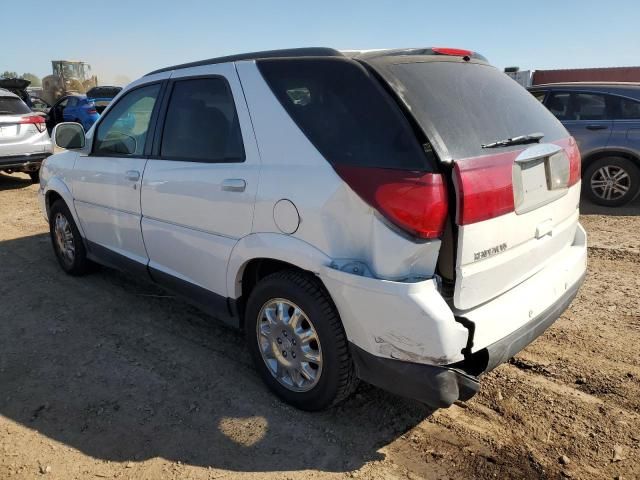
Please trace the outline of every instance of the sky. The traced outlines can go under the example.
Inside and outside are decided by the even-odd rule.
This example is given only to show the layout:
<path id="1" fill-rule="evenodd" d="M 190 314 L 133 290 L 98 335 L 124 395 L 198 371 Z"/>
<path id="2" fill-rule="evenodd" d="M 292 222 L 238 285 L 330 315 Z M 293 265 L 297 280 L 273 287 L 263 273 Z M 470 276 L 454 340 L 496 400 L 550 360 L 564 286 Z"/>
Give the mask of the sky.
<path id="1" fill-rule="evenodd" d="M 82 1 L 70 0 L 30 0 L 14 14 L 24 17 L 33 12 L 34 24 L 27 28 L 24 20 L 2 23 L 2 38 L 17 40 L 0 46 L 0 70 L 34 73 L 41 77 L 51 73 L 51 59 L 83 60 L 91 64 L 100 84 L 126 83 L 156 68 L 229 54 L 283 48 L 322 46 L 344 49 L 360 49 L 441 46 L 463 48 L 479 52 L 497 67 L 519 66 L 522 70 L 640 65 L 640 0 L 579 1 L 575 0 L 501 1 L 403 1 L 317 0 L 313 2 L 282 0 L 275 1 L 137 0 Z M 46 14 L 54 3 L 58 13 Z"/>

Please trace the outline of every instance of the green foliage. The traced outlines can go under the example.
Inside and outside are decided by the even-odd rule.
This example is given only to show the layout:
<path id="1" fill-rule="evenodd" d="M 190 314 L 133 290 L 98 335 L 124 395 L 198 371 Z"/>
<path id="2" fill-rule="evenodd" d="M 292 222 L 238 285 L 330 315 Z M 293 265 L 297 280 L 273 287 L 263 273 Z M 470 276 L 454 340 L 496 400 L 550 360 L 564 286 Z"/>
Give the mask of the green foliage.
<path id="1" fill-rule="evenodd" d="M 41 80 L 37 75 L 29 73 L 23 73 L 22 78 L 31 82 L 30 86 L 35 87 L 40 87 L 41 85 Z"/>

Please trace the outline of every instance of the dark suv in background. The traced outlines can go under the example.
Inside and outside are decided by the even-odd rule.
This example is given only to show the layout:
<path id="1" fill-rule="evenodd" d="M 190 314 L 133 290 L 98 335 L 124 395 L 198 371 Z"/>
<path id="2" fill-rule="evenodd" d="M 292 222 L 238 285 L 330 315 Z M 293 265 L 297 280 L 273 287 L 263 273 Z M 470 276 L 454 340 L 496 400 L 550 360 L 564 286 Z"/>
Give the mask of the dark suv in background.
<path id="1" fill-rule="evenodd" d="M 556 116 L 576 139 L 582 156 L 583 187 L 586 195 L 595 203 L 606 206 L 620 206 L 632 201 L 640 192 L 640 84 L 624 83 L 579 83 L 535 85 L 529 91 Z"/>

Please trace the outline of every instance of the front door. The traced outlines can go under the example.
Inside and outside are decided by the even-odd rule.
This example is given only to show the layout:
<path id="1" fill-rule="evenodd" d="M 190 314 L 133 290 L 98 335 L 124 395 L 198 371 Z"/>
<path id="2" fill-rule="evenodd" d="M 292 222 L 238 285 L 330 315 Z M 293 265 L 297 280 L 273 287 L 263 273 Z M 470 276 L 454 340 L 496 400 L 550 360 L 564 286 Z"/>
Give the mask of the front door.
<path id="1" fill-rule="evenodd" d="M 151 142 L 151 130 L 161 88 L 161 82 L 156 82 L 132 89 L 117 102 L 101 119 L 95 130 L 91 152 L 79 155 L 74 168 L 73 192 L 76 209 L 91 250 L 103 257 L 126 259 L 145 266 L 147 259 L 140 228 L 141 215 L 140 202 L 140 188 L 147 158 L 146 154 Z"/>
<path id="2" fill-rule="evenodd" d="M 215 309 L 227 295 L 226 282 L 226 268 L 232 249 L 240 238 L 251 233 L 260 162 L 247 107 L 234 64 L 213 64 L 174 72 L 167 88 L 168 103 L 160 117 L 155 150 L 146 167 L 142 188 L 142 231 L 149 258 L 149 269 L 153 278 L 175 290 L 182 290 L 206 308 Z"/>
<path id="3" fill-rule="evenodd" d="M 78 113 L 77 111 L 79 102 L 77 97 L 70 96 L 68 99 L 67 103 L 62 112 L 62 117 L 61 121 L 68 122 L 76 122 L 78 119 Z"/>

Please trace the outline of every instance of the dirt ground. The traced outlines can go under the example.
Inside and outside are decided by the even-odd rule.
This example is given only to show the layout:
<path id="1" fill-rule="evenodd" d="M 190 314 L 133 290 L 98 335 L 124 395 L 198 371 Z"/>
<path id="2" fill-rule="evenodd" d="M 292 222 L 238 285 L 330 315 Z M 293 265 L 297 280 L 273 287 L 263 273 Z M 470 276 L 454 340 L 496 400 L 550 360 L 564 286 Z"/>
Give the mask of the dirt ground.
<path id="1" fill-rule="evenodd" d="M 51 251 L 46 224 L 37 207 L 36 188 L 23 175 L 0 176 L 0 479 L 161 479 L 194 479 L 407 478 L 411 479 L 510 478 L 640 479 L 640 202 L 605 217 L 595 207 L 584 206 L 582 221 L 590 235 L 588 278 L 577 299 L 557 323 L 513 360 L 484 377 L 481 392 L 472 400 L 438 412 L 363 384 L 349 401 L 330 411 L 313 414 L 300 412 L 279 402 L 266 390 L 252 367 L 241 334 L 220 325 L 160 289 L 104 268 L 82 279 L 63 275 Z"/>

